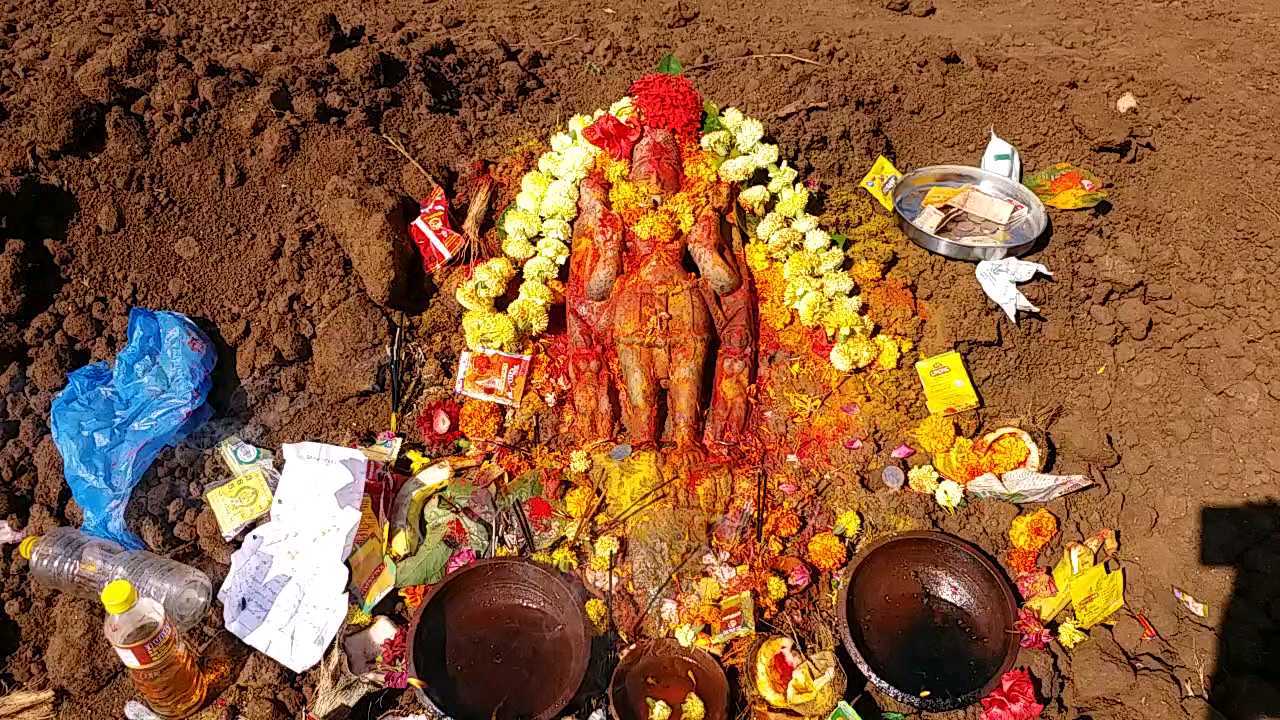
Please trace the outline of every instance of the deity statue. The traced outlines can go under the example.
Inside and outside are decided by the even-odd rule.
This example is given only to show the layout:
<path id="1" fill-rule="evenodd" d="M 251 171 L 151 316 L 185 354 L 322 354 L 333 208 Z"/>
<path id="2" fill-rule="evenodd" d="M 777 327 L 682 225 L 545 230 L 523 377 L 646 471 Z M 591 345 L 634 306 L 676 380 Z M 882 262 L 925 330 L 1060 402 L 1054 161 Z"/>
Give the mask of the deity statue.
<path id="1" fill-rule="evenodd" d="M 612 417 L 598 374 L 607 366 L 602 351 L 606 335 L 617 364 L 616 385 L 628 439 L 635 448 L 656 446 L 662 438 L 664 416 L 676 459 L 695 461 L 703 454 L 704 384 L 710 352 L 715 351 L 711 406 L 704 439 L 717 442 L 734 439 L 746 420 L 746 390 L 754 363 L 754 299 L 739 244 L 736 253 L 726 240 L 726 226 L 734 223 L 731 187 L 716 182 L 687 231 L 656 239 L 624 227 L 607 204 L 607 184 L 593 178 L 583 183 L 573 249 L 568 298 L 571 339 L 585 361 L 572 365 L 579 433 L 587 429 L 597 434 Z M 652 192 L 648 200 L 656 208 L 680 192 L 685 178 L 677 136 L 665 128 L 645 127 L 631 154 L 629 181 Z M 686 256 L 699 273 L 686 270 Z M 661 392 L 666 391 L 666 408 L 661 407 Z"/>

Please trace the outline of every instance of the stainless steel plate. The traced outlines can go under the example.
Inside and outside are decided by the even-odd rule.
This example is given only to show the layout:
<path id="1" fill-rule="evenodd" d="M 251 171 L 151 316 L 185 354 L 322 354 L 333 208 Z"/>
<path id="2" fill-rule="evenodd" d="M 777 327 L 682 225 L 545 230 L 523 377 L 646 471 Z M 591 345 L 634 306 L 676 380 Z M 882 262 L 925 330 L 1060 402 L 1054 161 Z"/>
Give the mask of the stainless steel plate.
<path id="1" fill-rule="evenodd" d="M 1021 184 L 999 175 L 974 167 L 954 165 L 941 165 L 920 168 L 903 176 L 894 187 L 892 196 L 900 227 L 917 245 L 951 258 L 974 261 L 1020 255 L 1029 251 L 1048 225 L 1048 218 L 1042 203 L 1033 192 Z M 932 187 L 959 187 L 967 184 L 974 185 L 987 194 L 1012 201 L 1021 206 L 1006 227 L 1008 238 L 1003 242 L 994 244 L 966 242 L 951 223 L 940 231 L 941 235 L 927 232 L 914 223 L 921 211 L 924 197 Z"/>

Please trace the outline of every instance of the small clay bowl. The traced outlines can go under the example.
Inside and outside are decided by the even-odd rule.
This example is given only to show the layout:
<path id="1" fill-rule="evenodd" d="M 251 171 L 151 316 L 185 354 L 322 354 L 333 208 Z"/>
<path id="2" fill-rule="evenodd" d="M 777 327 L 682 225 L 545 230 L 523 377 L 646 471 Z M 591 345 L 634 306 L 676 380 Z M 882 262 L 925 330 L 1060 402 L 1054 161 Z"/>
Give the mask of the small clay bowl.
<path id="1" fill-rule="evenodd" d="M 951 711 L 975 703 L 998 684 L 1000 676 L 1014 665 L 1019 649 L 1019 634 L 1013 631 L 1017 610 L 1016 595 L 1002 571 L 973 545 L 946 534 L 934 532 L 908 532 L 873 543 L 850 566 L 838 600 L 842 640 L 855 663 L 871 683 L 895 700 L 929 712 Z"/>
<path id="2" fill-rule="evenodd" d="M 628 649 L 613 673 L 608 693 L 612 720 L 646 720 L 649 716 L 648 698 L 665 701 L 672 709 L 671 720 L 682 720 L 681 706 L 689 692 L 695 692 L 705 705 L 705 720 L 727 720 L 729 697 L 728 680 L 721 666 L 709 653 L 697 648 L 686 648 L 670 638 L 641 641 Z"/>
<path id="3" fill-rule="evenodd" d="M 513 558 L 497 558 L 478 562 L 448 576 L 427 596 L 411 624 L 408 639 L 410 676 L 424 683 L 418 698 L 453 720 L 554 720 L 573 698 L 586 674 L 590 651 L 590 634 L 585 613 L 573 590 L 558 576 L 531 562 Z"/>

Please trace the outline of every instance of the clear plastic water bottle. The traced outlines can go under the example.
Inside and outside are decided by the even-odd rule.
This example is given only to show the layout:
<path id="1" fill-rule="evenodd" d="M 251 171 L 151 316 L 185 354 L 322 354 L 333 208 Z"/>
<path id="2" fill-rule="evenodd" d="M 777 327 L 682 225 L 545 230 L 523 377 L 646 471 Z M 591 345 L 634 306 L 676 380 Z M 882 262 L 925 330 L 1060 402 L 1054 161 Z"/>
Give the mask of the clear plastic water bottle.
<path id="1" fill-rule="evenodd" d="M 142 550 L 130 551 L 111 541 L 85 534 L 74 528 L 60 527 L 40 536 L 27 537 L 19 546 L 19 553 L 29 561 L 31 575 L 40 584 L 87 599 L 96 599 L 109 582 L 119 579 L 128 579 L 141 597 L 157 600 L 179 629 L 186 630 L 200 623 L 210 604 L 213 589 L 209 578 L 198 569 Z"/>
<path id="2" fill-rule="evenodd" d="M 205 703 L 208 687 L 197 657 L 158 601 L 141 597 L 128 580 L 112 580 L 102 592 L 100 599 L 108 614 L 104 623 L 104 633 L 128 671 L 135 688 L 154 712 L 163 718 L 182 718 L 194 713 Z"/>

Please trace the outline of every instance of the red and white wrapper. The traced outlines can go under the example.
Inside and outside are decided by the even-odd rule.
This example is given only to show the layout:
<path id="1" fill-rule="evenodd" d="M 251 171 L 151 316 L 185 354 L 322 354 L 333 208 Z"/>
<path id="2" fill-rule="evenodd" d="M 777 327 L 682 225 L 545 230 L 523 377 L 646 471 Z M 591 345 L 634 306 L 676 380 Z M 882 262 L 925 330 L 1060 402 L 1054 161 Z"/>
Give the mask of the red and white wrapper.
<path id="1" fill-rule="evenodd" d="M 409 225 L 408 230 L 422 256 L 424 268 L 428 273 L 436 271 L 452 260 L 463 247 L 465 240 L 461 234 L 452 229 L 448 214 L 448 201 L 442 189 L 437 187 L 428 198 L 422 201 L 420 213 Z"/>

